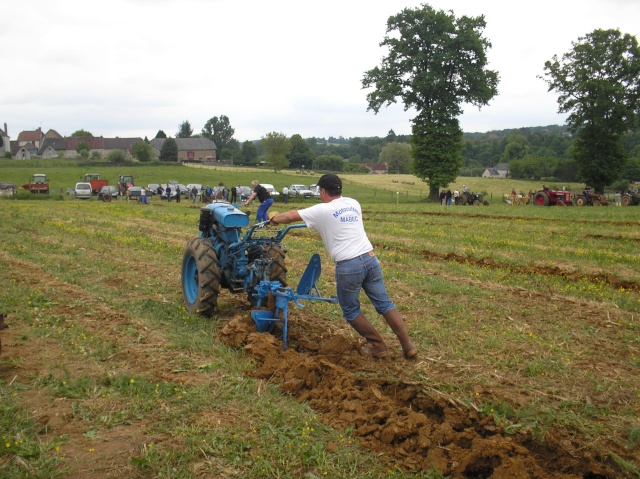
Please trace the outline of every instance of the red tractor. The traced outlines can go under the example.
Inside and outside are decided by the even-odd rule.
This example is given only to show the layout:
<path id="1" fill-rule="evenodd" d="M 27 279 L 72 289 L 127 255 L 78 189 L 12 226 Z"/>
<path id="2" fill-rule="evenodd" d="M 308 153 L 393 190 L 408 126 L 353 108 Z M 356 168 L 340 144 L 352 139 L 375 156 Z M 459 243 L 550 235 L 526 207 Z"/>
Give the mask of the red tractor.
<path id="1" fill-rule="evenodd" d="M 572 205 L 571 195 L 571 191 L 557 190 L 544 189 L 535 193 L 533 197 L 533 204 L 539 206 L 559 206 Z"/>
<path id="2" fill-rule="evenodd" d="M 33 174 L 30 183 L 22 185 L 22 188 L 29 191 L 34 194 L 49 194 L 49 183 L 46 174 Z"/>

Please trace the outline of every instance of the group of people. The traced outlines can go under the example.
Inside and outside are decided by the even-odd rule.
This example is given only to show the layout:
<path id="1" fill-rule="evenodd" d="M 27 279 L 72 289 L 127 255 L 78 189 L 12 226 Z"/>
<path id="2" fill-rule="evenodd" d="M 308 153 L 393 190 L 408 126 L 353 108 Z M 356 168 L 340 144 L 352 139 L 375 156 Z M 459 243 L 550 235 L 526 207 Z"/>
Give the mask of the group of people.
<path id="1" fill-rule="evenodd" d="M 233 185 L 230 189 L 222 182 L 218 182 L 220 183 L 212 188 L 208 185 L 202 188 L 202 191 L 200 192 L 202 201 L 207 202 L 211 202 L 217 200 L 222 200 L 233 203 L 237 202 L 237 187 Z M 194 201 L 196 200 L 198 193 L 198 189 L 194 186 L 191 191 L 191 195 Z"/>
<path id="2" fill-rule="evenodd" d="M 159 201 L 161 201 L 164 194 L 166 193 L 168 203 L 172 201 L 172 192 L 176 193 L 175 194 L 175 199 L 177 203 L 180 203 L 181 196 L 183 192 L 182 191 L 179 185 L 175 185 L 175 190 L 173 190 L 171 184 L 167 183 L 164 189 L 162 185 L 158 185 L 156 192 Z"/>
<path id="3" fill-rule="evenodd" d="M 460 192 L 456 189 L 452 191 L 449 189 L 439 191 L 439 196 L 440 204 L 444 206 L 458 205 L 458 199 L 460 196 Z M 469 188 L 464 184 L 462 188 L 462 193 L 465 194 L 469 192 Z"/>

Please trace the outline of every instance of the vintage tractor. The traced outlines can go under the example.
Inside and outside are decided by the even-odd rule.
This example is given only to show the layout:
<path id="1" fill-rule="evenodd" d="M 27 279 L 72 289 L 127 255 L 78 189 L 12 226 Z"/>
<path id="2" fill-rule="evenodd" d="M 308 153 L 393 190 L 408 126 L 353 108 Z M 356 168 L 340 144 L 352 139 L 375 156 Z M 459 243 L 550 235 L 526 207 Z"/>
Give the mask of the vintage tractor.
<path id="1" fill-rule="evenodd" d="M 22 188 L 29 191 L 34 194 L 48 194 L 50 190 L 49 187 L 49 183 L 46 174 L 33 174 L 30 183 L 22 185 Z"/>
<path id="2" fill-rule="evenodd" d="M 593 206 L 608 205 L 608 201 L 604 195 L 591 193 L 587 194 L 584 192 L 577 195 L 576 194 L 574 202 L 576 206 Z"/>
<path id="3" fill-rule="evenodd" d="M 563 190 L 554 190 L 544 189 L 535 193 L 533 197 L 533 204 L 539 206 L 567 206 L 572 205 L 571 192 Z"/>
<path id="4" fill-rule="evenodd" d="M 122 196 L 126 195 L 128 190 L 131 186 L 135 186 L 134 177 L 131 175 L 121 175 L 119 177 L 117 186 L 119 195 Z"/>
<path id="5" fill-rule="evenodd" d="M 640 193 L 636 187 L 634 189 L 626 192 L 622 195 L 620 199 L 620 205 L 625 206 L 640 205 Z"/>
<path id="6" fill-rule="evenodd" d="M 274 299 L 272 310 L 253 311 L 252 316 L 260 332 L 270 330 L 275 322 L 284 319 L 283 337 L 286 349 L 287 302 L 293 301 L 300 307 L 299 299 L 313 299 L 336 302 L 335 298 L 323 298 L 313 292 L 317 292 L 316 282 L 321 270 L 319 256 L 314 255 L 295 293 L 287 287 L 285 259 L 286 250 L 281 243 L 286 234 L 293 229 L 306 227 L 305 223 L 290 225 L 280 230 L 267 227 L 269 221 L 254 224 L 243 234 L 241 230 L 249 225 L 249 216 L 228 202 L 214 202 L 200 208 L 200 218 L 198 224 L 199 236 L 189 241 L 184 250 L 181 274 L 181 283 L 186 310 L 192 314 L 211 316 L 216 308 L 220 289 L 224 288 L 235 294 L 244 292 L 252 306 L 267 306 L 269 296 Z"/>
<path id="7" fill-rule="evenodd" d="M 477 206 L 481 204 L 488 206 L 489 204 L 488 202 L 483 200 L 483 195 L 479 193 L 474 193 L 467 191 L 463 191 L 459 196 L 456 204 L 464 206 L 469 205 Z"/>

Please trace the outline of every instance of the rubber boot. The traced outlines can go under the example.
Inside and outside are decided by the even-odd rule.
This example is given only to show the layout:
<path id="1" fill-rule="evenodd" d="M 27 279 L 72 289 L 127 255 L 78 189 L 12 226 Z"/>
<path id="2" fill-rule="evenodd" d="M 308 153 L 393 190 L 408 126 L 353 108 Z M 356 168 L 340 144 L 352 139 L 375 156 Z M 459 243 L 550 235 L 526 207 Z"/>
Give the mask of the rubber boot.
<path id="1" fill-rule="evenodd" d="M 380 358 L 386 357 L 388 353 L 387 348 L 380 334 L 362 313 L 361 313 L 352 321 L 347 322 L 364 338 L 365 338 L 368 344 L 360 348 L 360 353 L 365 356 Z"/>
<path id="2" fill-rule="evenodd" d="M 414 358 L 417 354 L 416 346 L 410 338 L 405 324 L 397 309 L 393 309 L 386 312 L 383 316 L 386 321 L 398 338 L 402 347 L 404 356 L 409 359 Z"/>

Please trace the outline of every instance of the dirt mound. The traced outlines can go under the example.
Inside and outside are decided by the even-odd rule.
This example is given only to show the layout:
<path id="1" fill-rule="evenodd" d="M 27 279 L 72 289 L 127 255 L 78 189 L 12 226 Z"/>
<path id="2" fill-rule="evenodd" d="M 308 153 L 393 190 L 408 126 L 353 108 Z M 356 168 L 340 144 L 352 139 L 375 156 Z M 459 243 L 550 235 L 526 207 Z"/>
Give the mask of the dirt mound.
<path id="1" fill-rule="evenodd" d="M 448 395 L 427 386 L 421 381 L 411 381 L 412 370 L 421 360 L 407 361 L 402 358 L 399 347 L 385 360 L 365 358 L 358 354 L 358 341 L 344 325 L 344 329 L 297 310 L 295 321 L 289 321 L 288 349 L 283 351 L 280 328 L 273 334 L 257 333 L 252 320 L 246 313 L 232 318 L 221 331 L 220 337 L 228 346 L 237 347 L 242 345 L 256 362 L 256 370 L 248 374 L 279 384 L 280 390 L 305 402 L 322 416 L 324 422 L 339 430 L 351 430 L 351 434 L 383 460 L 405 469 L 427 471 L 433 467 L 454 478 L 533 479 L 605 478 L 616 476 L 603 460 L 558 432 L 553 439 L 541 446 L 527 434 L 508 435 L 488 417 Z"/>

